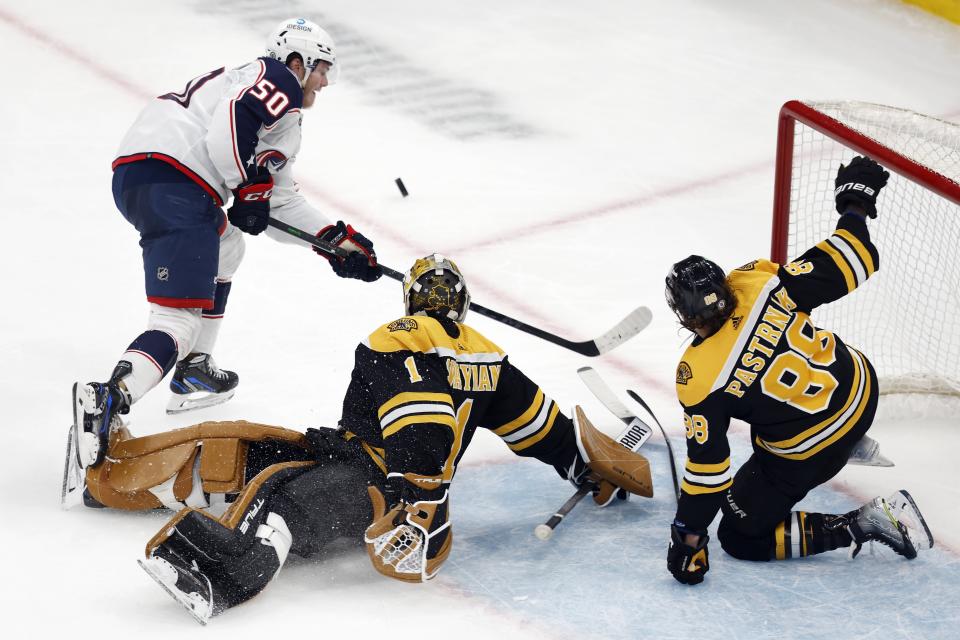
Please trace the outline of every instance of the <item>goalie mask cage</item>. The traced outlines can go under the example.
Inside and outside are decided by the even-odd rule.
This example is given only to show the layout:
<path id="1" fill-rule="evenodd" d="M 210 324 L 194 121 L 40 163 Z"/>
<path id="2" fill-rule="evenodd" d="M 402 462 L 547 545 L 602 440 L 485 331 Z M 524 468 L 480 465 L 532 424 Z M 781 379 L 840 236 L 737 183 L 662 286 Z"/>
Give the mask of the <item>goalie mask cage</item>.
<path id="1" fill-rule="evenodd" d="M 835 332 L 846 342 L 864 352 L 878 371 L 881 393 L 937 393 L 960 395 L 960 125 L 903 109 L 860 102 L 789 102 L 782 107 L 779 119 L 771 255 L 772 261 L 783 264 L 829 236 L 835 227 L 834 183 L 837 169 L 856 155 L 868 155 L 890 171 L 890 180 L 877 199 L 878 218 L 867 223 L 880 255 L 880 268 L 868 282 L 842 299 L 814 311 L 814 324 Z"/>

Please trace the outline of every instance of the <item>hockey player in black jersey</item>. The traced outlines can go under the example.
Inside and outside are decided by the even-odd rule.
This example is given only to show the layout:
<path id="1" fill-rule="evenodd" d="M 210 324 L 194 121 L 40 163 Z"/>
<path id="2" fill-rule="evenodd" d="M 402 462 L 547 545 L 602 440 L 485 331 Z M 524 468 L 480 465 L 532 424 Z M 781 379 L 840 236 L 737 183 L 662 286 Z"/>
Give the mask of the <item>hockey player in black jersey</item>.
<path id="1" fill-rule="evenodd" d="M 578 486 L 590 481 L 597 504 L 609 504 L 625 491 L 652 496 L 648 461 L 595 430 L 579 411 L 571 421 L 541 389 L 512 364 L 501 349 L 463 322 L 471 300 L 462 274 L 453 262 L 435 254 L 415 262 L 404 283 L 405 316 L 379 327 L 355 349 L 355 366 L 344 400 L 340 429 L 310 429 L 306 435 L 312 455 L 305 460 L 296 435 L 258 426 L 250 439 L 286 441 L 289 452 L 254 476 L 221 518 L 194 508 L 183 508 L 148 544 L 143 568 L 201 622 L 259 593 L 281 568 L 289 552 L 309 556 L 338 536 L 363 538 L 374 569 L 387 576 L 416 583 L 433 577 L 452 549 L 453 538 L 448 491 L 458 463 L 478 427 L 494 431 L 514 453 L 553 465 L 560 475 Z M 235 444 L 228 444 L 229 461 L 242 459 Z M 197 467 L 205 487 L 204 460 Z M 224 471 L 225 478 L 235 471 L 231 462 Z"/>
<path id="2" fill-rule="evenodd" d="M 856 553 L 865 541 L 882 542 L 910 560 L 934 541 L 910 495 L 903 490 L 886 499 L 880 498 L 841 516 L 790 510 L 812 489 L 838 474 L 872 423 L 878 400 L 877 378 L 868 358 L 829 331 L 815 326 L 809 316 L 816 307 L 837 300 L 865 282 L 879 267 L 878 251 L 871 241 L 865 218 L 876 218 L 876 198 L 890 175 L 871 159 L 857 156 L 847 166 L 841 165 L 836 176 L 836 208 L 841 217 L 833 234 L 789 264 L 779 265 L 761 258 L 726 274 L 713 262 L 695 255 L 673 265 L 666 279 L 666 300 L 684 327 L 696 334 L 676 370 L 677 393 L 684 412 L 688 456 L 668 553 L 668 569 L 680 583 L 699 584 L 708 570 L 707 529 L 719 511 L 723 511 L 717 534 L 722 548 L 734 558 L 763 561 L 802 557 L 853 545 Z M 750 423 L 753 456 L 732 476 L 726 432 L 732 417 Z"/>

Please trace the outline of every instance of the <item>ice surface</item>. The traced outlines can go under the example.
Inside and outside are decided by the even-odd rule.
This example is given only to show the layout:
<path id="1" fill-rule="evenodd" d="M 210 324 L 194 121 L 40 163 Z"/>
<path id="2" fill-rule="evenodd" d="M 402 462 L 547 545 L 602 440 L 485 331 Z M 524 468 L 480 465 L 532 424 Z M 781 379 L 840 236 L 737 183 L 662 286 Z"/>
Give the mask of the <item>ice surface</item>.
<path id="1" fill-rule="evenodd" d="M 117 215 L 110 192 L 110 163 L 120 138 L 145 101 L 213 68 L 244 63 L 260 53 L 263 37 L 277 19 L 302 12 L 327 25 L 342 44 L 343 75 L 304 117 L 304 145 L 295 169 L 305 195 L 335 218 L 345 218 L 374 240 L 383 263 L 400 270 L 428 251 L 440 250 L 458 260 L 479 303 L 578 341 L 600 334 L 640 303 L 654 309 L 654 323 L 632 342 L 591 363 L 617 388 L 638 388 L 681 445 L 671 380 L 683 340 L 661 299 L 667 266 L 690 253 L 708 254 L 727 268 L 768 254 L 776 113 L 788 98 L 853 99 L 890 104 L 956 120 L 960 28 L 892 0 L 603 2 L 489 0 L 481 3 L 323 0 L 33 3 L 0 0 L 0 50 L 10 69 L 0 105 L 5 130 L 0 165 L 4 313 L 0 313 L 0 391 L 5 417 L 0 554 L 5 635 L 18 638 L 38 630 L 81 638 L 113 632 L 165 639 L 201 630 L 133 562 L 170 514 L 59 510 L 57 502 L 71 382 L 104 379 L 146 318 L 136 232 Z M 953 637 L 960 524 L 954 457 L 960 443 L 956 405 L 920 417 L 884 419 L 872 430 L 895 469 L 850 469 L 807 499 L 809 508 L 846 510 L 872 497 L 907 487 L 927 516 L 939 546 L 913 563 L 879 553 L 848 562 L 842 552 L 807 561 L 753 565 L 730 560 L 713 544 L 708 582 L 690 590 L 673 583 L 664 567 L 670 479 L 656 435 L 648 445 L 659 496 L 601 511 L 582 503 L 546 544 L 531 533 L 572 491 L 548 469 L 514 458 L 496 437 L 477 436 L 452 491 L 456 541 L 450 561 L 435 582 L 417 586 L 390 582 L 374 573 L 362 552 L 344 547 L 321 559 L 293 559 L 263 595 L 210 623 L 205 638 L 301 635 L 372 637 L 453 634 L 460 638 L 593 637 Z M 158 389 L 133 408 L 132 429 L 140 435 L 211 419 L 246 419 L 298 428 L 336 423 L 358 339 L 400 312 L 399 286 L 391 281 L 368 285 L 338 280 L 313 253 L 249 237 L 215 357 L 241 374 L 241 385 L 230 403 L 183 416 L 165 416 L 166 389 Z M 607 432 L 618 431 L 575 377 L 585 359 L 477 316 L 469 319 L 566 408 L 579 401 Z M 735 465 L 744 459 L 745 431 L 735 426 Z M 402 199 L 393 182 L 399 175 L 411 193 Z"/>

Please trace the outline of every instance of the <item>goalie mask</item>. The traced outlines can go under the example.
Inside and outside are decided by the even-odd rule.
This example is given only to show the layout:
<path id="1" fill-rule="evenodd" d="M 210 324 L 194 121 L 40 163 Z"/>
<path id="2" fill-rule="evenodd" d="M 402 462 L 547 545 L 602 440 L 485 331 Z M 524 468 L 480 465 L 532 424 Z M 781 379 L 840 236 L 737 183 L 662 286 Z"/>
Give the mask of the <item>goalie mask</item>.
<path id="1" fill-rule="evenodd" d="M 717 264 L 700 256 L 692 255 L 672 266 L 665 280 L 666 287 L 665 292 L 667 304 L 679 319 L 681 325 L 691 331 L 704 330 L 710 335 L 716 332 L 732 313 L 735 306 L 735 297 L 726 280 L 726 275 Z"/>
<path id="2" fill-rule="evenodd" d="M 327 73 L 328 84 L 335 84 L 339 71 L 339 66 L 336 62 L 333 38 L 317 24 L 303 18 L 292 18 L 282 22 L 268 37 L 266 43 L 266 55 L 287 65 L 292 55 L 298 55 L 306 69 L 300 86 L 305 86 L 308 78 L 319 62 L 328 62 L 331 66 Z"/>
<path id="3" fill-rule="evenodd" d="M 463 322 L 469 308 L 470 296 L 462 273 L 453 261 L 435 253 L 417 260 L 406 275 L 403 282 L 405 315 L 428 315 L 448 318 L 459 322 Z"/>

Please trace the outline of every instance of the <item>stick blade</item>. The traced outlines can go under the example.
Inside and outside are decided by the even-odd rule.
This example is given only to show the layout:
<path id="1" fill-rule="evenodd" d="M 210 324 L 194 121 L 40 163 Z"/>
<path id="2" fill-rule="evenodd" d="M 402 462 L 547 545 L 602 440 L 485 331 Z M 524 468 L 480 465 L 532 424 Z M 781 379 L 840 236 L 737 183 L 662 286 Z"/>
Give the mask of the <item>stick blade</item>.
<path id="1" fill-rule="evenodd" d="M 647 306 L 640 306 L 635 309 L 610 330 L 594 340 L 599 354 L 607 353 L 621 344 L 629 340 L 649 325 L 652 319 L 652 312 Z"/>

